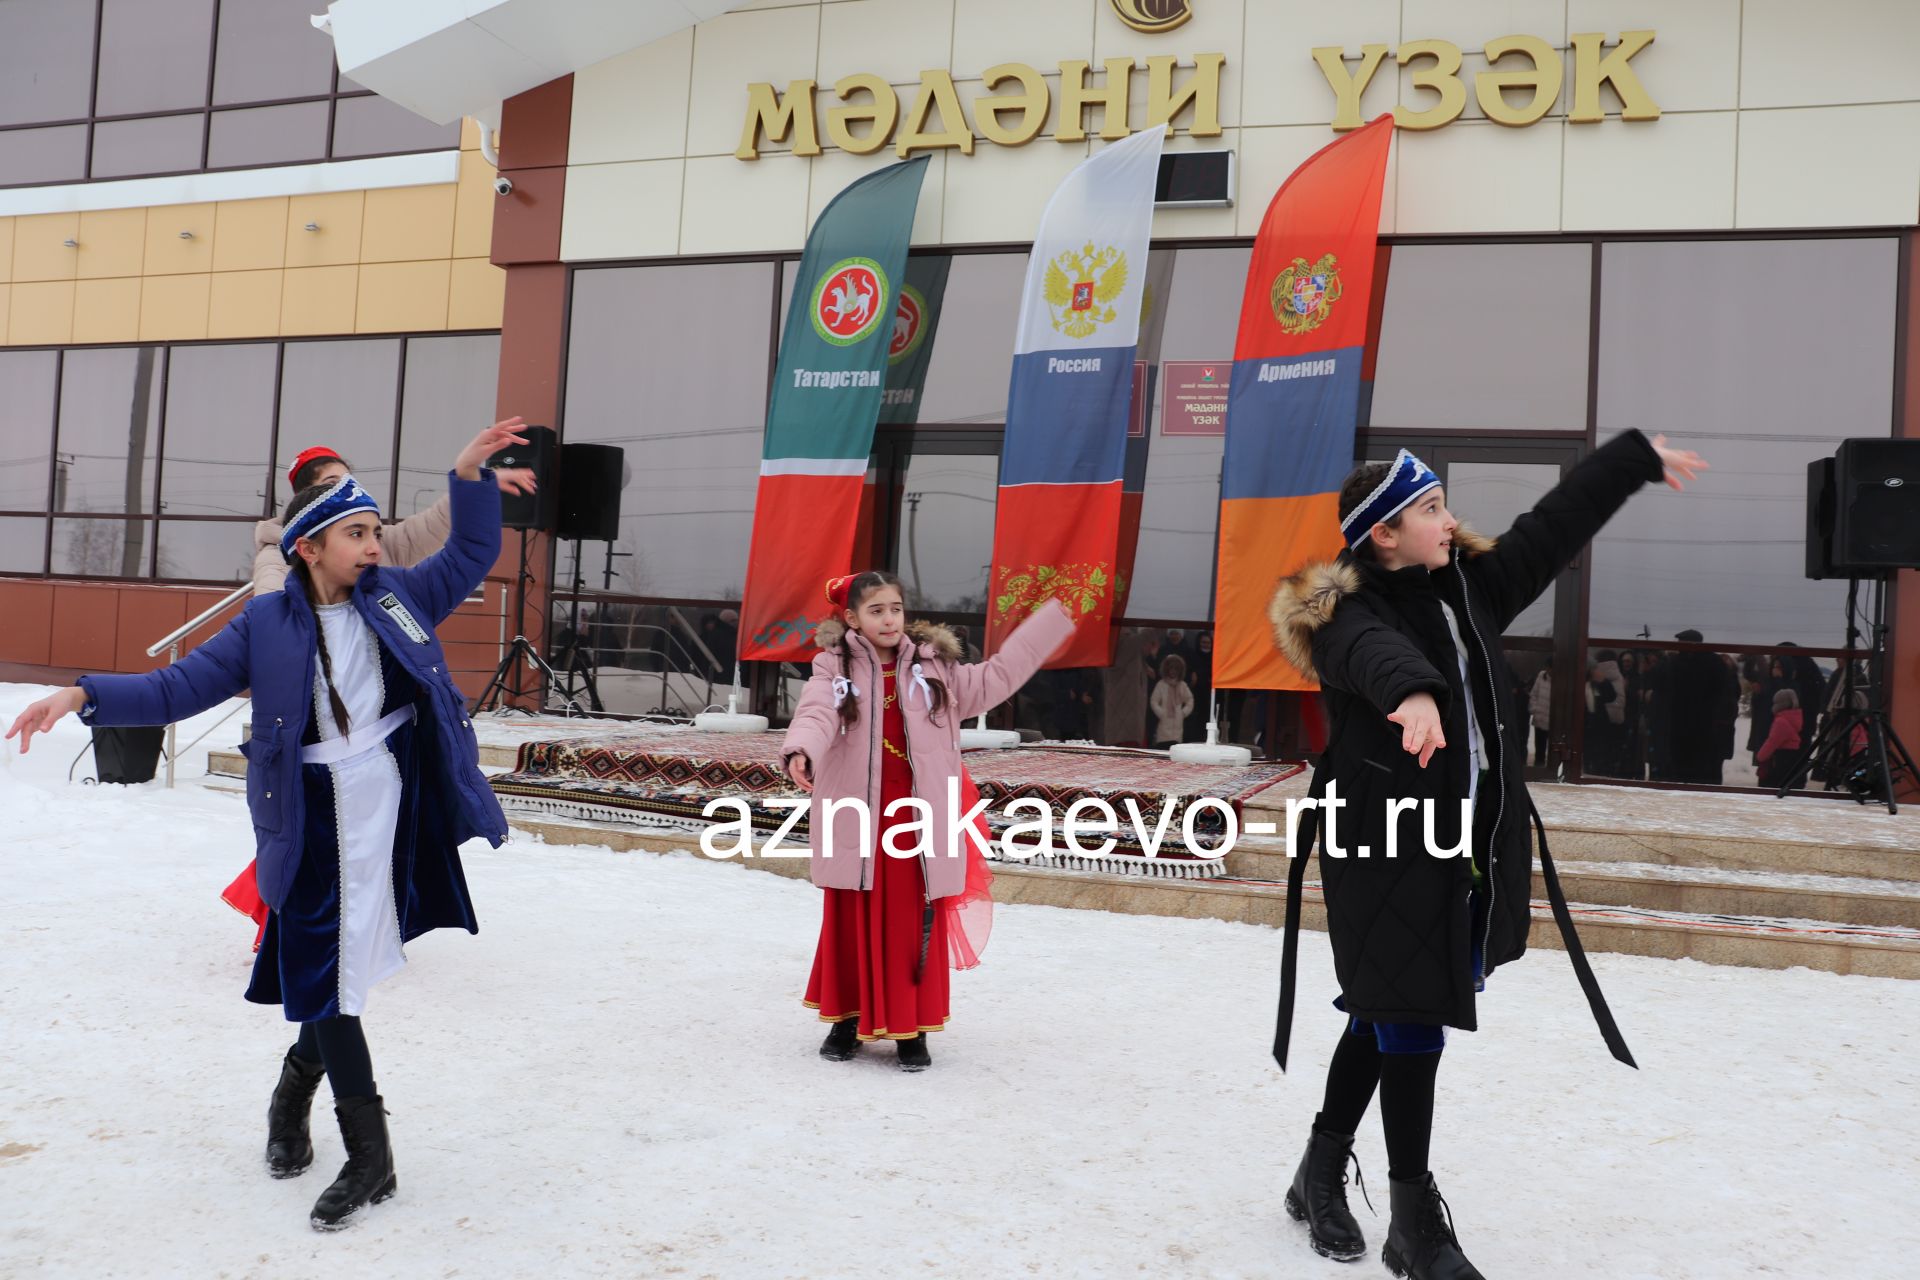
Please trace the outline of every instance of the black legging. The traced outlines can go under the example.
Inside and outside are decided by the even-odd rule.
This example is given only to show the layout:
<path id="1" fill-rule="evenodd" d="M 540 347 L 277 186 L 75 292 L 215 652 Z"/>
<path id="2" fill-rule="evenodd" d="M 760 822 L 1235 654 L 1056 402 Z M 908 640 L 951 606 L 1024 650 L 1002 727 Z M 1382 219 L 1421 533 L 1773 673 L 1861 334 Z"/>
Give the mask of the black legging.
<path id="1" fill-rule="evenodd" d="M 1355 1035 L 1343 1028 L 1328 1071 L 1323 1107 L 1315 1123 L 1326 1131 L 1348 1135 L 1355 1133 L 1378 1085 L 1391 1177 L 1409 1181 L 1428 1171 L 1437 1071 L 1441 1052 L 1381 1054 L 1374 1034 Z"/>
<path id="2" fill-rule="evenodd" d="M 293 1053 L 304 1061 L 323 1063 L 335 1099 L 373 1097 L 376 1091 L 369 1050 L 359 1016 L 340 1015 L 332 1018 L 303 1023 Z"/>

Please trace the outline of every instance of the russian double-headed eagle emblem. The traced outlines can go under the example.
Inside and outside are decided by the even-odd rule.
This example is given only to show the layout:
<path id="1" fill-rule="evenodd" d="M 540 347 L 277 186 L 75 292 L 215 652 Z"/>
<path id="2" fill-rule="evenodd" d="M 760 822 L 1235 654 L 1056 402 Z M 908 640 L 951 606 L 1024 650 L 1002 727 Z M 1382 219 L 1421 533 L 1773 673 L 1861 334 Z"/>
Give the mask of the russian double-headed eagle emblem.
<path id="1" fill-rule="evenodd" d="M 1270 302 L 1276 319 L 1284 331 L 1290 334 L 1306 333 L 1320 326 L 1328 317 L 1343 291 L 1335 255 L 1327 253 L 1311 266 L 1299 256 L 1275 278 L 1271 290 Z"/>
<path id="2" fill-rule="evenodd" d="M 1119 317 L 1114 305 L 1125 290 L 1128 277 L 1125 253 L 1111 246 L 1097 249 L 1090 241 L 1079 251 L 1067 250 L 1048 263 L 1043 280 L 1043 292 L 1053 327 L 1074 340 L 1094 334 L 1102 325 Z"/>

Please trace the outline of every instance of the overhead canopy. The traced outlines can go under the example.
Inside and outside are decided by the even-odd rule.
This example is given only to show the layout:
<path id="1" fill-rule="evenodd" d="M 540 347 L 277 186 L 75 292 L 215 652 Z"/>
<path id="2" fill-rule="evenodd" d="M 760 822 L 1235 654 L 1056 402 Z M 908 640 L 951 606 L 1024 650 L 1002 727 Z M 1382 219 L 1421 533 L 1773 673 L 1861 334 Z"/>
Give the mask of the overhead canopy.
<path id="1" fill-rule="evenodd" d="M 738 7 L 747 0 L 408 0 L 335 0 L 316 24 L 332 32 L 341 74 L 437 124 L 471 116 L 498 124 L 499 103 L 510 97 Z"/>

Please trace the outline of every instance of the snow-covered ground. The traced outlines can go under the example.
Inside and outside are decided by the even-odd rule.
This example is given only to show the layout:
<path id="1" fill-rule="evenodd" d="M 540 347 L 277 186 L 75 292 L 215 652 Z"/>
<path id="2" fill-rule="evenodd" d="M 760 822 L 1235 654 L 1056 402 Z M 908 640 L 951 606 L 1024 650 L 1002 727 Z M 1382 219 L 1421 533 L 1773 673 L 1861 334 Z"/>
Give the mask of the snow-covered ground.
<path id="1" fill-rule="evenodd" d="M 883 1046 L 841 1065 L 814 1055 L 823 1028 L 799 1004 L 817 924 L 818 898 L 805 884 L 703 860 L 531 843 L 465 850 L 482 933 L 430 935 L 409 946 L 410 967 L 376 992 L 366 1021 L 394 1137 L 401 1192 L 347 1233 L 316 1236 L 305 1213 L 342 1156 L 321 1092 L 315 1167 L 297 1181 L 270 1181 L 261 1165 L 265 1104 L 291 1033 L 275 1012 L 242 1001 L 252 927 L 215 896 L 250 855 L 251 832 L 238 799 L 193 788 L 82 788 L 63 779 L 84 732 L 70 721 L 23 759 L 9 743 L 0 761 L 0 1276 L 816 1276 L 1330 1276 L 1367 1274 L 1315 1258 L 1279 1204 L 1314 1111 L 1339 1018 L 1314 995 L 1302 1000 L 1291 1075 L 1269 1060 L 1279 936 L 1256 926 L 1015 906 L 1001 909 L 985 966 L 956 978 L 955 1019 L 926 1075 L 900 1074 Z M 1456 1036 L 1442 1068 L 1434 1163 L 1469 1255 L 1493 1278 L 1910 1276 L 1920 1246 L 1920 984 L 1803 971 L 1764 972 L 1607 955 L 1593 958 L 1644 1070 L 1608 1060 L 1561 953 L 1545 950 L 1495 977 L 1480 1034 Z M 1386 1209 L 1386 1162 L 1376 1117 L 1358 1146 L 1376 1204 Z M 1333 994 L 1325 939 L 1307 935 L 1300 964 L 1307 993 Z M 0 684 L 4 723 L 38 690 Z M 1355 1203 L 1376 1255 L 1387 1225 Z"/>

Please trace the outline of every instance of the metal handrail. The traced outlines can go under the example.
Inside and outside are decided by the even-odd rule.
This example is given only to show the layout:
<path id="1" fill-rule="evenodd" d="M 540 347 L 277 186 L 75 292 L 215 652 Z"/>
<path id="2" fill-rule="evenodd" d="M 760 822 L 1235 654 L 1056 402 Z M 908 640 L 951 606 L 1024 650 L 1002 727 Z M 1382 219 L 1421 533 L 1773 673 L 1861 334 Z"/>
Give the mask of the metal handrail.
<path id="1" fill-rule="evenodd" d="M 178 661 L 180 640 L 206 624 L 236 601 L 254 591 L 250 582 L 237 588 L 212 606 L 144 650 L 148 657 L 156 657 L 164 649 L 168 654 L 168 666 Z M 166 785 L 170 790 L 175 784 L 175 772 L 177 725 L 169 722 L 166 735 Z M 195 745 L 234 713 L 230 712 L 195 740 Z"/>
<path id="2" fill-rule="evenodd" d="M 253 586 L 249 583 L 242 585 L 200 614 L 153 644 L 145 650 L 146 656 L 158 656 L 161 651 L 176 646 L 181 639 L 203 626 L 234 602 L 253 591 Z"/>

